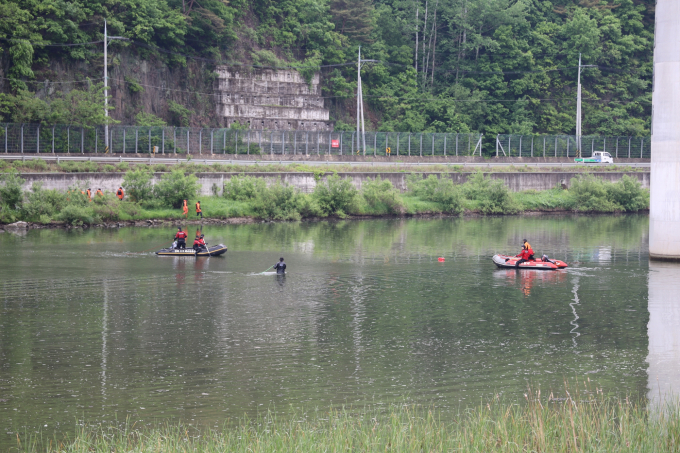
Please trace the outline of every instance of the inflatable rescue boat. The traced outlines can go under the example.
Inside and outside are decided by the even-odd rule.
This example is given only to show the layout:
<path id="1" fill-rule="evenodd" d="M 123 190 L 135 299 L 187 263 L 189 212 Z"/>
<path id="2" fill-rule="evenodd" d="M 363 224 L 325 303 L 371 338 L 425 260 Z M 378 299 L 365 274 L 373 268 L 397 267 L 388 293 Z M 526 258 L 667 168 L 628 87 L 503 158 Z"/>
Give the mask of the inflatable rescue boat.
<path id="1" fill-rule="evenodd" d="M 555 270 L 566 268 L 567 264 L 565 262 L 558 260 L 552 259 L 548 261 L 534 260 L 524 262 L 519 265 L 519 269 Z M 492 257 L 494 263 L 500 268 L 515 268 L 516 262 L 520 259 L 519 257 L 497 254 Z"/>
<path id="2" fill-rule="evenodd" d="M 162 256 L 176 256 L 174 257 L 182 256 L 191 257 L 214 256 L 218 256 L 223 254 L 227 251 L 227 247 L 222 244 L 217 244 L 219 245 L 210 246 L 207 250 L 204 248 L 197 252 L 192 248 L 181 249 L 179 248 L 168 248 L 162 249 L 156 252 L 157 255 Z"/>

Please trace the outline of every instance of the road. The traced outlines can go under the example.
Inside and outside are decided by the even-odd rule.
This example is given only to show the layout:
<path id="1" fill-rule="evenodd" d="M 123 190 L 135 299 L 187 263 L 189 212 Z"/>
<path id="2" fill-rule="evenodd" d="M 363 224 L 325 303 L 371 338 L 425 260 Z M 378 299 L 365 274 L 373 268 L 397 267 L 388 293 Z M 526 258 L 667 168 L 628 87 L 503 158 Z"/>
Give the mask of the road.
<path id="1" fill-rule="evenodd" d="M 9 160 L 22 160 L 26 161 L 40 159 L 50 162 L 68 162 L 87 161 L 113 164 L 122 162 L 171 165 L 183 163 L 245 165 L 253 166 L 275 164 L 286 165 L 297 164 L 314 166 L 319 165 L 329 166 L 340 165 L 362 167 L 409 167 L 442 165 L 447 166 L 457 166 L 475 168 L 493 168 L 514 166 L 519 167 L 530 167 L 565 168 L 586 166 L 590 168 L 608 167 L 613 164 L 588 164 L 570 162 L 508 163 L 478 162 L 470 162 L 466 163 L 456 162 L 427 161 L 421 162 L 357 162 L 353 161 L 293 160 L 262 160 L 264 161 L 231 159 L 211 159 L 193 156 L 190 160 L 177 158 L 163 157 L 148 157 L 150 158 L 114 156 L 107 157 L 44 155 L 37 155 L 25 154 L 21 156 L 13 155 L 0 155 L 0 159 Z M 642 162 L 638 163 L 618 163 L 614 164 L 619 167 L 650 168 L 650 162 Z"/>

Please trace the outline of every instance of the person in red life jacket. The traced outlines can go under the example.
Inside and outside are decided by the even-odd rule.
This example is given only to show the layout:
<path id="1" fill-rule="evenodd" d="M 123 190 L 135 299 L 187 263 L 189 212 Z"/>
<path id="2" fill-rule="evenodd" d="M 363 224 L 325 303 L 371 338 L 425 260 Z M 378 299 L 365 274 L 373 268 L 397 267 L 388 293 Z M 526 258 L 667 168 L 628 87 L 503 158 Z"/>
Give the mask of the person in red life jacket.
<path id="1" fill-rule="evenodd" d="M 186 240 L 188 236 L 186 232 L 182 231 L 182 227 L 178 227 L 178 231 L 176 234 L 174 238 L 176 239 L 177 243 L 177 248 L 180 249 L 185 249 L 186 247 Z"/>
<path id="2" fill-rule="evenodd" d="M 206 244 L 204 240 L 204 235 L 202 234 L 201 233 L 200 238 L 198 235 L 194 241 L 193 246 L 193 247 L 196 252 L 200 252 L 202 249 L 207 248 Z"/>
<path id="3" fill-rule="evenodd" d="M 119 188 L 116 192 L 116 196 L 118 197 L 120 201 L 122 201 L 124 197 L 124 192 L 122 188 L 123 187 L 119 187 Z"/>
<path id="4" fill-rule="evenodd" d="M 202 220 L 203 216 L 201 208 L 200 201 L 197 201 L 195 207 L 196 205 L 196 214 L 198 218 L 199 214 Z"/>
<path id="5" fill-rule="evenodd" d="M 516 261 L 515 266 L 517 268 L 519 267 L 521 263 L 529 261 L 532 254 L 530 254 L 530 249 L 527 249 L 523 244 L 520 254 L 516 256 L 521 258 L 520 259 Z"/>

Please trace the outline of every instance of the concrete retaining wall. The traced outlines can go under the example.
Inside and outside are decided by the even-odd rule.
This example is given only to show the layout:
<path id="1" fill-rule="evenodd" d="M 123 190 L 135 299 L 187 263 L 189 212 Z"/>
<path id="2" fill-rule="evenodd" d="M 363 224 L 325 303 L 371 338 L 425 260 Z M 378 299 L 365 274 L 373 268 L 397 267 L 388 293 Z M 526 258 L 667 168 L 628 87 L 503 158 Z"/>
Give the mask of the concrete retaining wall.
<path id="1" fill-rule="evenodd" d="M 114 191 L 123 184 L 123 173 L 28 173 L 21 176 L 25 180 L 24 189 L 28 191 L 34 183 L 42 183 L 44 188 L 64 191 L 73 186 L 83 190 L 90 188 L 95 191 L 99 188 L 108 192 Z M 502 180 L 511 191 L 538 190 L 547 190 L 563 183 L 570 184 L 570 180 L 580 174 L 572 172 L 555 173 L 551 172 L 536 173 L 490 173 L 492 178 Z M 312 192 L 317 184 L 313 173 L 266 173 L 248 173 L 248 175 L 264 178 L 270 183 L 279 180 L 285 184 L 291 185 L 304 192 Z M 349 178 L 358 190 L 366 180 L 378 177 L 389 180 L 397 188 L 402 191 L 406 191 L 406 179 L 410 173 L 399 172 L 361 173 L 337 173 L 341 178 Z M 211 195 L 214 184 L 220 192 L 225 182 L 238 173 L 196 173 L 202 188 L 200 194 Z M 616 182 L 625 174 L 637 178 L 645 189 L 650 187 L 650 172 L 625 173 L 615 172 L 592 173 L 605 181 Z M 422 173 L 426 177 L 430 174 L 451 178 L 456 184 L 464 183 L 472 173 Z M 154 173 L 154 182 L 161 178 L 162 173 Z"/>

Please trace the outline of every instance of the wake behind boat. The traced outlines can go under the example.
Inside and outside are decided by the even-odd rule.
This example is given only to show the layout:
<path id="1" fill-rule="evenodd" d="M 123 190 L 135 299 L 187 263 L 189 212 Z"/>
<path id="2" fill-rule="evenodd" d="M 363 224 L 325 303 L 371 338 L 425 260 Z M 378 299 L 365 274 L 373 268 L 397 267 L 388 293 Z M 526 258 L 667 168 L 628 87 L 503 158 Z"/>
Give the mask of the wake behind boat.
<path id="1" fill-rule="evenodd" d="M 551 259 L 547 261 L 539 260 L 531 260 L 520 263 L 518 269 L 556 270 L 565 268 L 568 266 L 565 262 L 558 260 Z M 515 268 L 516 262 L 520 259 L 519 257 L 497 254 L 492 257 L 494 263 L 500 268 Z"/>
<path id="2" fill-rule="evenodd" d="M 223 254 L 227 251 L 227 247 L 223 244 L 219 244 L 217 245 L 208 247 L 208 249 L 202 248 L 197 252 L 192 248 L 187 248 L 183 249 L 179 248 L 168 248 L 162 249 L 156 252 L 157 255 L 162 256 L 185 256 L 189 257 L 214 256 L 218 256 Z"/>

